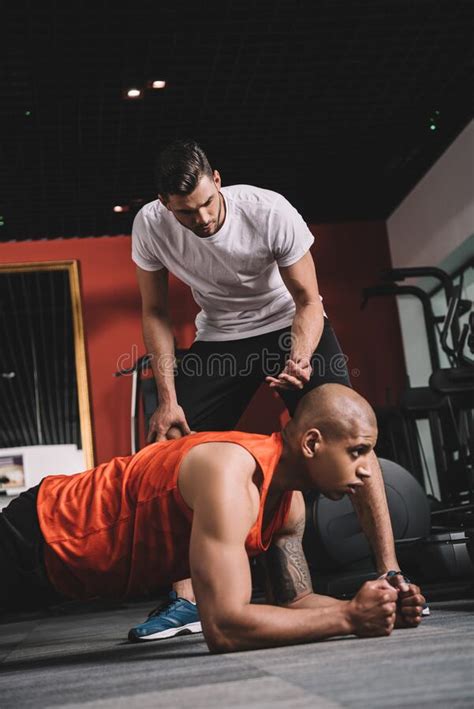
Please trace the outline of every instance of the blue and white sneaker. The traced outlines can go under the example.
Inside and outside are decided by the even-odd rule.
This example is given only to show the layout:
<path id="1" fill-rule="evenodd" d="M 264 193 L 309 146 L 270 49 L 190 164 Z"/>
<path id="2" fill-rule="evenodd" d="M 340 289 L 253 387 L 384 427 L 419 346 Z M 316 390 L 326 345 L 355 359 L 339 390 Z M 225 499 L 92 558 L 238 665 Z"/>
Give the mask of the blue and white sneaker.
<path id="1" fill-rule="evenodd" d="M 196 604 L 177 596 L 176 592 L 169 592 L 169 600 L 164 606 L 162 605 L 151 612 L 145 622 L 134 627 L 129 631 L 128 638 L 130 642 L 136 642 L 156 640 L 170 638 L 179 635 L 192 634 L 202 632 L 201 624 Z"/>

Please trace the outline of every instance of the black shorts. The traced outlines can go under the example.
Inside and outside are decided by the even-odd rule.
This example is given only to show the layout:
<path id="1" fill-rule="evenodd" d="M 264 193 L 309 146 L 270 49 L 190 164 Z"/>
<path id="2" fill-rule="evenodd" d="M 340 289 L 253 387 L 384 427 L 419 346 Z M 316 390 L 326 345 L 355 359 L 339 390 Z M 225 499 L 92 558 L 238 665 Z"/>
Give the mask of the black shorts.
<path id="1" fill-rule="evenodd" d="M 44 539 L 39 524 L 36 505 L 39 485 L 22 493 L 0 512 L 0 611 L 23 609 L 32 610 L 60 602 L 64 598 L 57 593 L 47 578 L 43 556 Z"/>
<path id="2" fill-rule="evenodd" d="M 180 361 L 175 382 L 178 401 L 185 413 L 190 428 L 195 431 L 230 430 L 234 429 L 254 394 L 267 375 L 276 376 L 283 370 L 291 348 L 291 326 L 283 329 L 257 336 L 231 341 L 196 341 Z M 345 357 L 329 321 L 324 317 L 324 328 L 319 344 L 312 358 L 313 373 L 310 380 L 302 390 L 278 391 L 292 417 L 298 403 L 304 394 L 322 384 L 332 382 L 351 386 Z M 156 390 L 152 381 L 144 390 L 146 424 L 157 405 Z"/>

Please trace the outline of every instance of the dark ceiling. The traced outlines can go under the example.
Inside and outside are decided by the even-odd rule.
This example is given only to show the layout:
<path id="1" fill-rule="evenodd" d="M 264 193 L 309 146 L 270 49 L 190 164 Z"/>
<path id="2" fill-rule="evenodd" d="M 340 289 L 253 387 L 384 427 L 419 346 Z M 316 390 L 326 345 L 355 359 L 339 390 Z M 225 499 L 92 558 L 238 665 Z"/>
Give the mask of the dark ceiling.
<path id="1" fill-rule="evenodd" d="M 226 184 L 245 182 L 282 192 L 310 221 L 324 221 L 387 217 L 472 117 L 472 88 L 473 0 L 246 0 L 196 1 L 191 4 L 136 0 L 123 6 L 109 0 L 85 2 L 21 1 L 9 3 L 2 16 L 1 67 L 0 240 L 13 240 L 129 233 L 133 216 L 141 203 L 155 198 L 153 169 L 156 153 L 169 139 L 188 135 L 200 141 Z M 143 100 L 124 100 L 122 91 L 133 86 L 141 88 L 151 79 L 166 79 L 165 90 L 146 90 Z M 114 214 L 113 205 L 131 204 L 129 213 Z"/>

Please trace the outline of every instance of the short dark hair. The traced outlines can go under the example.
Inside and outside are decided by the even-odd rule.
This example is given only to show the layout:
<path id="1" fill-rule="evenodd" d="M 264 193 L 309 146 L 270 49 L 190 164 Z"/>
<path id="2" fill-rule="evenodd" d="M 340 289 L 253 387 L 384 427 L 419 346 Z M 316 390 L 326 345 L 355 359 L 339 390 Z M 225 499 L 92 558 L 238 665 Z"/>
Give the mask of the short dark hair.
<path id="1" fill-rule="evenodd" d="M 159 195 L 168 196 L 172 194 L 188 195 L 194 191 L 202 177 L 206 175 L 212 178 L 213 172 L 203 149 L 193 139 L 180 139 L 174 141 L 162 150 L 158 158 L 156 169 L 156 178 Z"/>

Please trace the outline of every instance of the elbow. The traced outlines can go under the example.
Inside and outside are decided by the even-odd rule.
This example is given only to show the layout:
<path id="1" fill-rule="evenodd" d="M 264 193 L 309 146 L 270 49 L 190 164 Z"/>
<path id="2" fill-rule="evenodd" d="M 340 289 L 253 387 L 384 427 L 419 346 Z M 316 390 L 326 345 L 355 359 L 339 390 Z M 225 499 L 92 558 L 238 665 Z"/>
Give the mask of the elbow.
<path id="1" fill-rule="evenodd" d="M 237 645 L 228 633 L 214 630 L 213 631 L 204 633 L 207 645 L 211 654 L 222 654 L 234 652 L 238 649 Z"/>
<path id="2" fill-rule="evenodd" d="M 166 307 L 156 306 L 144 306 L 142 310 L 142 316 L 144 321 L 152 321 L 156 320 L 163 321 L 169 321 L 169 312 Z"/>
<path id="3" fill-rule="evenodd" d="M 230 642 L 225 640 L 221 639 L 207 639 L 207 643 L 209 650 L 210 654 L 222 654 L 234 652 L 238 649 Z"/>
<path id="4" fill-rule="evenodd" d="M 316 300 L 305 296 L 300 299 L 295 301 L 296 309 L 299 310 L 307 310 L 314 314 L 318 315 L 323 316 L 324 311 L 321 299 L 320 300 L 319 295 Z"/>
<path id="5" fill-rule="evenodd" d="M 203 631 L 205 639 L 211 654 L 221 654 L 234 652 L 247 648 L 247 644 L 245 641 L 245 631 L 241 623 L 237 622 L 233 619 L 224 619 L 203 624 Z"/>
<path id="6" fill-rule="evenodd" d="M 300 297 L 293 296 L 296 310 L 296 315 L 303 316 L 309 316 L 313 319 L 323 318 L 324 312 L 323 305 L 318 295 L 317 300 L 311 299 L 305 294 Z"/>
<path id="7" fill-rule="evenodd" d="M 153 332 L 156 332 L 156 328 L 159 328 L 161 333 L 163 330 L 170 331 L 171 329 L 171 319 L 167 310 L 159 308 L 147 308 L 142 310 L 142 327 L 145 338 L 150 337 Z"/>

